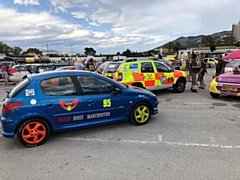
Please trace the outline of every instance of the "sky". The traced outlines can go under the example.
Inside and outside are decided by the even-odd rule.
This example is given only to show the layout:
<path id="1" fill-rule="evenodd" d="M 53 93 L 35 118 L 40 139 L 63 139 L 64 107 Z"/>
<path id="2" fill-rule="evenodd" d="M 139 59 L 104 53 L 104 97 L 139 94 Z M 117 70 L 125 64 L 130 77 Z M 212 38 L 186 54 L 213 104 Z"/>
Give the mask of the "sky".
<path id="1" fill-rule="evenodd" d="M 84 48 L 91 47 L 95 49 L 97 54 L 115 54 L 118 52 L 122 53 L 128 49 L 135 52 L 142 52 L 150 50 L 162 45 L 179 37 L 184 36 L 209 35 L 216 32 L 227 31 L 231 30 L 232 24 L 240 21 L 239 0 L 139 0 L 61 0 L 0 0 L 0 41 L 12 47 L 17 46 L 24 49 L 28 48 L 49 49 L 67 52 L 71 54 L 84 53 Z"/>

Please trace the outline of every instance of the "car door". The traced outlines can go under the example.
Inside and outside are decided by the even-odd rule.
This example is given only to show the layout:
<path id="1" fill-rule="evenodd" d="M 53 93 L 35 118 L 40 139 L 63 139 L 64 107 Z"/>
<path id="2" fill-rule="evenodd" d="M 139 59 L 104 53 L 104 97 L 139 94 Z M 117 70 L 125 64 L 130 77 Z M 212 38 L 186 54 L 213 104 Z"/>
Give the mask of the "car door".
<path id="1" fill-rule="evenodd" d="M 118 94 L 114 94 L 113 91 L 116 87 L 112 82 L 108 81 L 97 76 L 78 76 L 77 78 L 81 86 L 83 93 L 83 99 L 85 103 L 86 110 L 86 114 L 87 114 L 86 118 L 89 123 L 102 123 L 114 121 L 126 120 L 127 117 L 126 110 L 127 101 L 127 97 L 120 93 Z"/>
<path id="2" fill-rule="evenodd" d="M 56 77 L 45 79 L 40 82 L 39 81 L 41 90 L 40 89 L 38 93 L 41 106 L 47 115 L 48 114 L 54 124 L 62 128 L 66 127 L 67 128 L 78 126 L 85 123 L 86 118 L 85 113 L 85 104 L 82 97 L 78 92 L 77 86 L 73 81 L 72 77 L 68 76 L 59 76 Z"/>
<path id="3" fill-rule="evenodd" d="M 156 82 L 158 86 L 162 86 L 164 88 L 171 87 L 174 83 L 174 73 L 170 71 L 168 67 L 165 65 L 159 62 L 154 62 L 156 70 L 157 71 L 155 75 L 156 75 L 156 78 L 157 82 Z"/>
<path id="4" fill-rule="evenodd" d="M 151 89 L 154 88 L 155 84 L 155 76 L 153 66 L 151 61 L 147 62 L 141 62 L 141 73 L 143 73 L 144 82 L 147 89 Z"/>

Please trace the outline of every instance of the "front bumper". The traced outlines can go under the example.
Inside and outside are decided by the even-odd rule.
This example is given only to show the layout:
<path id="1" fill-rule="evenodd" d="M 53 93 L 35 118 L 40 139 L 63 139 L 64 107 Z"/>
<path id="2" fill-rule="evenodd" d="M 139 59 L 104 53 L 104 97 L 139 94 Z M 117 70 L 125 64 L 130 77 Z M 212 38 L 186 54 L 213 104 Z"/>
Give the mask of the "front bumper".
<path id="1" fill-rule="evenodd" d="M 158 107 L 159 101 L 157 101 L 153 107 L 152 114 L 153 115 L 157 114 L 158 112 Z"/>
<path id="2" fill-rule="evenodd" d="M 217 84 L 216 79 L 213 79 L 210 84 L 209 87 L 209 91 L 213 93 L 220 94 L 221 94 L 217 87 L 218 86 L 218 82 Z"/>

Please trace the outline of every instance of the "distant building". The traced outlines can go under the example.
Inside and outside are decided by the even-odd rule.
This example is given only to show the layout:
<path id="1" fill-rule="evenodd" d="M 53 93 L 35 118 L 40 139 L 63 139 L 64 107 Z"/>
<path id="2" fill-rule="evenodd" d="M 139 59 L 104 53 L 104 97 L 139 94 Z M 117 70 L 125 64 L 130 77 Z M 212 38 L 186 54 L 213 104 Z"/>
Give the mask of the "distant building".
<path id="1" fill-rule="evenodd" d="M 239 22 L 232 25 L 232 36 L 235 37 L 237 42 L 240 42 L 240 20 Z"/>

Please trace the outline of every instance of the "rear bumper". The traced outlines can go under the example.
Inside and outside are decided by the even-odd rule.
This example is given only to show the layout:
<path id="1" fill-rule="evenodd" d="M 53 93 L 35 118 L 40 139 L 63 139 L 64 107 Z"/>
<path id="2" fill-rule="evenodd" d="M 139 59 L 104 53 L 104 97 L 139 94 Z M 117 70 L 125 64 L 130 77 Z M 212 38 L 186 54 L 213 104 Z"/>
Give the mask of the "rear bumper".
<path id="1" fill-rule="evenodd" d="M 14 138 L 15 133 L 16 123 L 11 119 L 6 118 L 2 117 L 1 116 L 1 121 L 3 130 L 2 131 L 2 135 L 7 138 Z"/>

